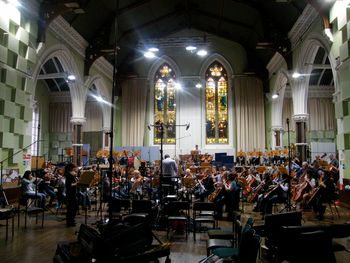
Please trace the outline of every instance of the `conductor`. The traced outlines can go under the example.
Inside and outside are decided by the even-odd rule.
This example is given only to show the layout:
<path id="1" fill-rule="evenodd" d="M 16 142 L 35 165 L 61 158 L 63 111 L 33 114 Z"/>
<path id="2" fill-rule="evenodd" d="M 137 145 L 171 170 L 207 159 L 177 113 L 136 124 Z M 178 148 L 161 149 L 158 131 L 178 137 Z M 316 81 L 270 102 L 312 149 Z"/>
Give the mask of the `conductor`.
<path id="1" fill-rule="evenodd" d="M 170 188 L 168 194 L 174 194 L 175 192 L 175 184 L 176 184 L 178 168 L 176 163 L 175 160 L 171 159 L 169 155 L 170 154 L 165 154 L 164 158 L 166 158 L 162 161 L 163 177 L 163 183 L 165 187 L 165 183 L 166 184 L 170 185 Z"/>

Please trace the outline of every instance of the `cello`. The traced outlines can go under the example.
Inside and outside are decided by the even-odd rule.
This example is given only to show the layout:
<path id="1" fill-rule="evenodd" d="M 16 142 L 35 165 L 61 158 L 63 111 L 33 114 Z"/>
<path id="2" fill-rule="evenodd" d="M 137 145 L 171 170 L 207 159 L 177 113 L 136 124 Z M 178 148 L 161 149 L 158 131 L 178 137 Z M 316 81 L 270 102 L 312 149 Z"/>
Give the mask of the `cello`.
<path id="1" fill-rule="evenodd" d="M 320 177 L 320 181 L 319 186 L 315 187 L 313 192 L 307 204 L 307 205 L 311 205 L 312 203 L 319 193 L 322 187 L 327 187 L 324 184 L 325 182 L 331 178 L 332 177 L 328 177 L 323 181 Z"/>

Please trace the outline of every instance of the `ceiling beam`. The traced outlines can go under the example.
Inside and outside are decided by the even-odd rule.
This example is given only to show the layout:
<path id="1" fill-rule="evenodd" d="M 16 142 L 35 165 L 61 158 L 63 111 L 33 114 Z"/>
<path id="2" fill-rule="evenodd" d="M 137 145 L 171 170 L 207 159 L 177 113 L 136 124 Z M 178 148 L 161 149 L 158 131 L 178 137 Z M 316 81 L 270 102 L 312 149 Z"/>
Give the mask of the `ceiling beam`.
<path id="1" fill-rule="evenodd" d="M 56 73 L 52 73 L 42 74 L 38 75 L 37 79 L 39 80 L 52 79 L 63 78 L 64 80 L 67 76 L 68 75 L 64 72 L 60 72 Z"/>
<path id="2" fill-rule="evenodd" d="M 38 30 L 37 37 L 37 42 L 40 43 L 45 43 L 46 39 L 46 32 L 47 28 L 52 21 L 58 16 L 67 13 L 79 13 L 83 11 L 79 3 L 71 1 L 65 0 L 51 3 L 53 2 L 51 1 L 46 0 L 41 2 L 39 10 Z M 74 5 L 72 6 L 68 4 L 70 3 L 74 3 Z"/>
<path id="3" fill-rule="evenodd" d="M 312 66 L 313 69 L 330 69 L 332 68 L 330 64 L 316 64 L 308 63 L 304 65 L 308 66 Z"/>
<path id="4" fill-rule="evenodd" d="M 256 31 L 255 27 L 249 25 L 241 22 L 239 21 L 233 20 L 222 16 L 222 17 L 219 16 L 203 10 L 201 10 L 197 8 L 192 8 L 192 11 L 198 15 L 200 15 L 211 18 L 215 20 L 217 20 L 222 21 L 226 23 L 231 24 L 242 27 L 253 32 L 258 36 L 261 37 L 265 37 Z"/>
<path id="5" fill-rule="evenodd" d="M 134 33 L 140 30 L 158 23 L 163 20 L 169 19 L 171 17 L 182 13 L 184 12 L 176 8 L 176 10 L 161 16 L 153 20 L 151 20 L 147 22 L 132 28 L 123 32 L 123 34 L 119 37 L 118 42 L 119 42 L 123 39 L 129 35 Z"/>
<path id="6" fill-rule="evenodd" d="M 150 0 L 142 0 L 137 2 L 136 2 L 126 6 L 117 10 L 117 15 L 121 15 L 133 9 L 141 6 L 150 2 L 152 1 Z"/>

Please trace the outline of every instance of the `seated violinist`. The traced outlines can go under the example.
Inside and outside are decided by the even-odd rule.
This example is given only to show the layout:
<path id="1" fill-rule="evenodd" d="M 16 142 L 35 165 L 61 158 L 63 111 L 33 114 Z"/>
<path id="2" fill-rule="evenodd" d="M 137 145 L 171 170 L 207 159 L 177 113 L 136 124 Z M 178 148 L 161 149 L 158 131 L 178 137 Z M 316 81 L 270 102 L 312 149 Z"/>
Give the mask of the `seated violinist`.
<path id="1" fill-rule="evenodd" d="M 204 198 L 211 194 L 214 190 L 214 183 L 211 175 L 211 171 L 208 169 L 206 169 L 204 173 L 203 178 L 199 180 L 198 181 L 197 185 L 195 187 L 194 193 L 195 197 L 200 199 L 200 201 L 204 201 Z"/>
<path id="2" fill-rule="evenodd" d="M 131 188 L 130 192 L 136 200 L 137 199 L 143 199 L 143 178 L 138 170 L 135 170 L 134 169 L 132 178 L 130 180 L 132 185 Z"/>
<path id="3" fill-rule="evenodd" d="M 279 176 L 273 180 L 273 186 L 269 191 L 264 194 L 263 199 L 261 205 L 261 212 L 263 216 L 266 214 L 271 214 L 272 212 L 272 208 L 274 203 L 282 203 L 287 201 L 289 188 L 289 180 L 288 182 L 289 176 L 284 173 Z"/>

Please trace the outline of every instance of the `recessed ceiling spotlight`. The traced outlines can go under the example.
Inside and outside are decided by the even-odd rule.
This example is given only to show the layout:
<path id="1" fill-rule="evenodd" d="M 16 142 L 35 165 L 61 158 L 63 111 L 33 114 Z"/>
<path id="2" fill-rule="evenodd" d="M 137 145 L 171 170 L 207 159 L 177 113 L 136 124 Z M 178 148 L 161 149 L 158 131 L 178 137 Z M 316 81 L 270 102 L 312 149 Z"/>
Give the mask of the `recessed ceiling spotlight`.
<path id="1" fill-rule="evenodd" d="M 187 45 L 185 49 L 188 51 L 191 51 L 192 52 L 196 50 L 197 48 L 197 47 L 190 45 L 188 47 Z"/>
<path id="2" fill-rule="evenodd" d="M 155 56 L 156 55 L 152 52 L 149 51 L 144 53 L 144 57 L 149 58 L 154 58 Z"/>
<path id="3" fill-rule="evenodd" d="M 206 50 L 202 49 L 198 51 L 197 54 L 198 55 L 202 57 L 207 55 L 208 53 Z"/>
<path id="4" fill-rule="evenodd" d="M 202 86 L 202 84 L 200 83 L 198 83 L 194 86 L 197 88 L 201 88 Z"/>
<path id="5" fill-rule="evenodd" d="M 149 50 L 147 51 L 152 52 L 158 52 L 159 50 L 159 49 L 155 47 L 152 47 L 147 49 Z"/>

